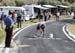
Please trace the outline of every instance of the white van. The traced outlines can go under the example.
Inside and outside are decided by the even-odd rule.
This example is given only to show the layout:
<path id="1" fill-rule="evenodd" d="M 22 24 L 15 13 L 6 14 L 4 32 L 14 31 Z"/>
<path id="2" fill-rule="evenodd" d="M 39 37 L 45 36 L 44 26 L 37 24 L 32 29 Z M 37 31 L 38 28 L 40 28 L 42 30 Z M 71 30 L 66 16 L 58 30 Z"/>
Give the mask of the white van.
<path id="1" fill-rule="evenodd" d="M 22 7 L 18 7 L 12 6 L 0 6 L 0 12 L 5 12 L 3 13 L 6 15 L 8 15 L 10 9 L 11 11 L 18 10 L 26 10 Z M 2 8 L 2 11 L 1 10 Z M 1 14 L 2 13 L 0 13 L 0 14 Z"/>
<path id="2" fill-rule="evenodd" d="M 36 17 L 38 13 L 38 11 L 42 9 L 43 11 L 43 9 L 45 10 L 49 9 L 41 6 L 42 5 L 26 5 L 22 7 L 26 8 L 25 9 L 25 13 L 26 11 L 25 15 L 25 19 L 27 19 L 27 20 L 36 18 Z"/>

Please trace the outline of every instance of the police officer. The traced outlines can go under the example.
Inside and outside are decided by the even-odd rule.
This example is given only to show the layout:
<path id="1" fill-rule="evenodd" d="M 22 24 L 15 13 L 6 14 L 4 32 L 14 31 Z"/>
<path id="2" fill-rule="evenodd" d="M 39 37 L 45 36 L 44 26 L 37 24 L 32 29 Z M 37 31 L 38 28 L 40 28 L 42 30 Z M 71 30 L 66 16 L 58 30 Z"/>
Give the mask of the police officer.
<path id="1" fill-rule="evenodd" d="M 13 29 L 13 25 L 14 23 L 12 17 L 12 13 L 9 13 L 9 17 L 8 15 L 4 20 L 5 25 L 6 25 L 5 29 L 6 35 L 5 43 L 5 47 L 10 47 L 12 37 Z"/>

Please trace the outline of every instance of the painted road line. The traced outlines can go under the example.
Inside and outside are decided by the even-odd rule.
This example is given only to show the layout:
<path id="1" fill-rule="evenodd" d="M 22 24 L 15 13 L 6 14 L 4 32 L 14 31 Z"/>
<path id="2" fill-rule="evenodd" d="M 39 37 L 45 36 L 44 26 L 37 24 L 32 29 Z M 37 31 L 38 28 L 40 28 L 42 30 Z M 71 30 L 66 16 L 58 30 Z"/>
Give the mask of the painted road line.
<path id="1" fill-rule="evenodd" d="M 4 52 L 5 53 L 9 53 L 10 51 L 9 52 L 10 48 L 6 48 Z"/>
<path id="2" fill-rule="evenodd" d="M 49 35 L 49 38 L 54 39 L 54 36 L 51 32 Z"/>
<path id="3" fill-rule="evenodd" d="M 69 36 L 69 35 L 71 35 L 66 32 L 67 28 L 66 30 L 66 25 L 64 25 L 62 29 L 65 35 L 71 40 L 75 43 L 75 40 L 73 39 Z"/>
<path id="4" fill-rule="evenodd" d="M 29 47 L 32 45 L 16 45 L 11 48 L 18 48 L 16 49 L 20 48 L 22 48 L 25 47 L 23 48 Z"/>
<path id="5" fill-rule="evenodd" d="M 57 40 L 64 40 L 61 38 L 54 38 Z"/>

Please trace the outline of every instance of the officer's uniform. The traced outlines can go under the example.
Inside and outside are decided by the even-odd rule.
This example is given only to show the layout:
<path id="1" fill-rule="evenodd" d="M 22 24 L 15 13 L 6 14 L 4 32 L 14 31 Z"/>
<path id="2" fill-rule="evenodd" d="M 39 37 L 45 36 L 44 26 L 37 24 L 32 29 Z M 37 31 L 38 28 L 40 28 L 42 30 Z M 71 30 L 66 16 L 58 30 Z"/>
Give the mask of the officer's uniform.
<path id="1" fill-rule="evenodd" d="M 11 17 L 10 18 L 9 16 L 5 18 L 4 21 L 4 22 L 6 26 L 5 30 L 6 32 L 6 36 L 5 43 L 5 47 L 10 47 L 12 36 L 13 31 L 13 27 L 12 24 L 14 23 Z"/>

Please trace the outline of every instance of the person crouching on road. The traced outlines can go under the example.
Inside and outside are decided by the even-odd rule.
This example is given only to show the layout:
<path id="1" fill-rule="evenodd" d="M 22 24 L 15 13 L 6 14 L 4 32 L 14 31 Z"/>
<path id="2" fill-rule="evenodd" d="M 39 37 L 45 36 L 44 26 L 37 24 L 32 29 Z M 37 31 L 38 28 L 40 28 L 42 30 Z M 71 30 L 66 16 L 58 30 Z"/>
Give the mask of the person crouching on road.
<path id="1" fill-rule="evenodd" d="M 44 36 L 45 26 L 44 21 L 43 23 L 39 23 L 37 26 L 37 33 L 39 30 L 42 34 L 44 38 Z"/>
<path id="2" fill-rule="evenodd" d="M 12 18 L 12 13 L 9 13 L 9 17 L 8 15 L 4 20 L 5 25 L 6 25 L 5 29 L 6 35 L 5 43 L 5 47 L 10 47 L 12 37 L 13 33 L 13 26 L 14 22 Z"/>
<path id="3" fill-rule="evenodd" d="M 37 25 L 37 32 L 41 30 L 40 29 L 41 24 L 39 22 Z"/>
<path id="4" fill-rule="evenodd" d="M 45 26 L 46 26 L 44 22 L 42 22 L 40 27 L 41 29 L 41 31 L 44 38 L 44 36 Z"/>

